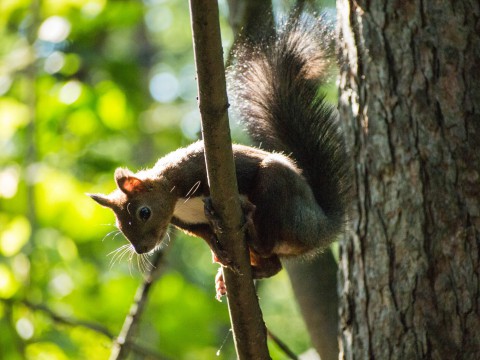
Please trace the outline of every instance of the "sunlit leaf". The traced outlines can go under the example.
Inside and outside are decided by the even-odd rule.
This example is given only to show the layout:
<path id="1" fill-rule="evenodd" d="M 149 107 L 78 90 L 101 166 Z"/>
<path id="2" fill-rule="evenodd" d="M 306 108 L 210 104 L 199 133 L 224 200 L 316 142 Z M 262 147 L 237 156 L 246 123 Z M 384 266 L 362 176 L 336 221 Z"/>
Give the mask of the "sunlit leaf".
<path id="1" fill-rule="evenodd" d="M 23 339 L 28 340 L 33 337 L 34 331 L 34 326 L 32 322 L 27 317 L 23 317 L 16 321 L 16 328 L 17 332 Z"/>
<path id="2" fill-rule="evenodd" d="M 73 340 L 79 344 L 82 344 L 81 350 L 74 354 L 77 358 L 93 360 L 101 360 L 108 359 L 111 352 L 112 343 L 110 339 L 93 331 L 87 331 L 83 328 L 77 327 L 71 331 L 71 336 Z"/>
<path id="3" fill-rule="evenodd" d="M 25 351 L 27 360 L 69 360 L 68 356 L 64 353 L 60 347 L 54 343 L 50 342 L 35 342 L 37 343 L 32 343 L 27 346 Z"/>
<path id="4" fill-rule="evenodd" d="M 70 239 L 68 238 L 63 238 L 59 240 L 58 245 L 58 250 L 60 255 L 64 260 L 69 261 L 73 260 L 74 259 L 78 256 L 78 252 L 76 244 Z"/>
<path id="5" fill-rule="evenodd" d="M 20 285 L 15 278 L 13 274 L 9 268 L 5 265 L 0 263 L 0 298 L 10 298 L 18 289 Z"/>
<path id="6" fill-rule="evenodd" d="M 0 138 L 5 140 L 10 138 L 16 130 L 17 131 L 21 127 L 27 125 L 29 118 L 29 111 L 28 107 L 24 104 L 12 98 L 6 97 L 0 99 L 0 127 L 3 131 L 0 131 Z"/>
<path id="7" fill-rule="evenodd" d="M 126 128 L 130 123 L 128 115 L 127 117 L 126 103 L 126 99 L 125 94 L 115 87 L 111 87 L 99 98 L 98 103 L 98 112 L 104 124 L 111 129 L 120 130 Z"/>
<path id="8" fill-rule="evenodd" d="M 94 133 L 98 125 L 98 121 L 96 116 L 94 112 L 90 109 L 86 108 L 82 108 L 72 113 L 68 117 L 67 122 L 69 131 L 78 136 L 82 136 Z"/>
<path id="9" fill-rule="evenodd" d="M 59 16 L 51 16 L 45 20 L 40 26 L 38 32 L 38 38 L 42 40 L 54 43 L 58 43 L 65 40 L 68 36 L 70 34 L 71 26 L 70 22 L 66 18 Z"/>
<path id="10" fill-rule="evenodd" d="M 12 198 L 16 193 L 18 188 L 18 184 L 20 179 L 20 170 L 18 166 L 9 166 L 2 169 L 0 169 L 0 197 L 7 198 Z"/>
<path id="11" fill-rule="evenodd" d="M 43 4 L 42 4 L 45 10 L 49 13 L 63 13 L 70 9 L 71 8 L 82 8 L 86 3 L 90 2 L 90 1 L 78 0 L 43 0 Z M 100 3 L 97 1 L 91 1 L 91 2 L 96 3 Z"/>
<path id="12" fill-rule="evenodd" d="M 75 74 L 79 69 L 81 64 L 81 60 L 79 56 L 76 54 L 68 54 L 64 56 L 64 62 L 60 70 L 62 74 L 67 76 Z"/>
<path id="13" fill-rule="evenodd" d="M 82 93 L 82 84 L 76 80 L 72 80 L 63 85 L 59 92 L 59 101 L 65 104 L 70 105 L 76 102 L 79 98 Z"/>
<path id="14" fill-rule="evenodd" d="M 0 3 L 0 19 L 4 20 L 3 19 L 3 17 L 8 17 L 9 13 L 13 11 L 21 8 L 29 4 L 31 2 L 28 0 L 2 0 Z"/>
<path id="15" fill-rule="evenodd" d="M 18 216 L 12 220 L 4 227 L 0 231 L 0 252 L 5 256 L 12 256 L 18 253 L 21 249 L 27 242 L 30 236 L 31 230 L 30 224 L 26 218 L 22 216 Z"/>

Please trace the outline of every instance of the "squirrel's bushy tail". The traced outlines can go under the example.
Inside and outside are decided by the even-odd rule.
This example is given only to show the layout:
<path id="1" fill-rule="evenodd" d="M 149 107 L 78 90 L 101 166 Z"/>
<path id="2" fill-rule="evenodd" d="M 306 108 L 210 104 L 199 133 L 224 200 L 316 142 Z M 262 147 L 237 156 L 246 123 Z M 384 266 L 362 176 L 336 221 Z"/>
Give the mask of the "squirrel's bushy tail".
<path id="1" fill-rule="evenodd" d="M 351 179 L 348 178 L 348 160 L 343 137 L 340 131 L 335 109 L 325 103 L 323 95 L 319 94 L 319 87 L 325 76 L 329 62 L 330 33 L 324 26 L 319 18 L 308 14 L 292 16 L 275 34 L 254 45 L 240 42 L 235 51 L 234 65 L 228 69 L 229 98 L 233 108 L 247 127 L 249 133 L 258 146 L 266 150 L 280 152 L 293 158 L 312 187 L 318 203 L 330 219 L 339 226 L 344 222 Z"/>

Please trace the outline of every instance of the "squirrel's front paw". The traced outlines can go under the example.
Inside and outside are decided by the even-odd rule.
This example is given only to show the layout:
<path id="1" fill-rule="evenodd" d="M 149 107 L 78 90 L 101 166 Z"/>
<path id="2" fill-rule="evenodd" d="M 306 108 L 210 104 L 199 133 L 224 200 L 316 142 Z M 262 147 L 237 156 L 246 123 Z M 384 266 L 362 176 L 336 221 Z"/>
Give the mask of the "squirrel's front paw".
<path id="1" fill-rule="evenodd" d="M 215 211 L 213 207 L 211 197 L 207 197 L 203 199 L 204 205 L 204 212 L 206 217 L 209 222 L 211 227 L 215 234 L 221 233 L 222 231 L 221 221 Z"/>
<path id="2" fill-rule="evenodd" d="M 226 295 L 226 286 L 224 281 L 222 268 L 220 267 L 215 277 L 215 279 L 216 299 L 221 302 L 221 298 L 225 295 Z"/>
<path id="3" fill-rule="evenodd" d="M 236 273 L 238 274 L 240 273 L 238 265 L 231 259 L 227 251 L 220 247 L 219 241 L 215 239 L 216 245 L 215 249 L 212 249 L 212 254 L 213 262 L 219 263 L 220 264 L 230 269 Z"/>

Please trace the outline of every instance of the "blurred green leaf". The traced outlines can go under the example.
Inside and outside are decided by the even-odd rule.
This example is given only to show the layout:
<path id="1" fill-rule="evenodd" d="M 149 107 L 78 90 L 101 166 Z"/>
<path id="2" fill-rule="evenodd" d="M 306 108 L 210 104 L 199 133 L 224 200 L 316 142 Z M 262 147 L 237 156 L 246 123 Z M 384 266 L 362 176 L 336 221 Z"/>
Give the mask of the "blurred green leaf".
<path id="1" fill-rule="evenodd" d="M 18 253 L 21 249 L 27 242 L 30 236 L 31 230 L 30 224 L 26 218 L 21 216 L 17 216 L 10 221 L 6 224 L 2 224 L 0 234 L 0 254 L 9 257 L 14 255 Z"/>

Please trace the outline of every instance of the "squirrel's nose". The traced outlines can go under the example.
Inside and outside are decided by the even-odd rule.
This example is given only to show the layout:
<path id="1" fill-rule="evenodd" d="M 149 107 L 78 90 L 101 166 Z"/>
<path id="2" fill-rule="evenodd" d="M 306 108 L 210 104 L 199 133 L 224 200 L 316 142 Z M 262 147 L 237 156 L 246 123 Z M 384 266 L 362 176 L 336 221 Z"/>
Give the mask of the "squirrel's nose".
<path id="1" fill-rule="evenodd" d="M 150 251 L 150 249 L 148 245 L 142 245 L 138 244 L 140 245 L 134 245 L 135 252 L 138 254 L 141 254 L 146 253 Z"/>

